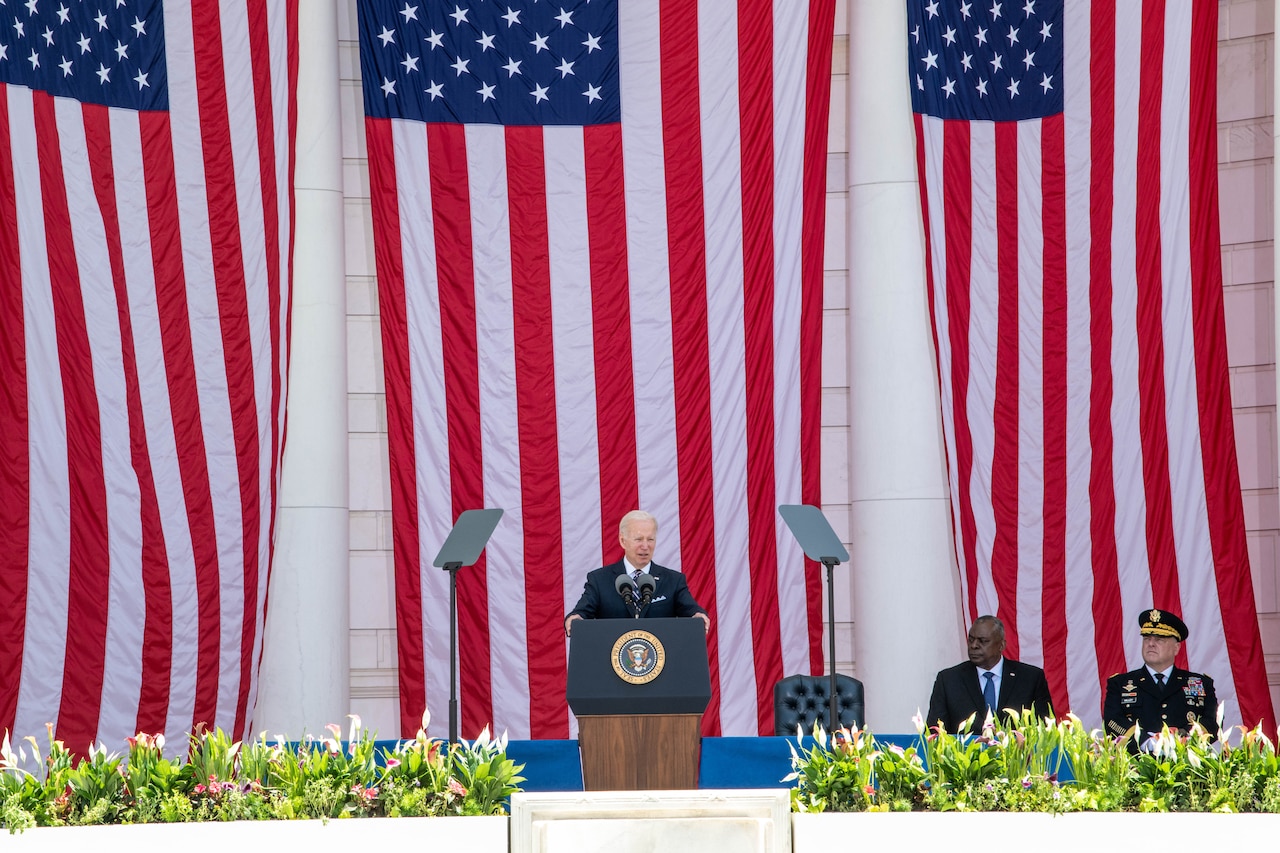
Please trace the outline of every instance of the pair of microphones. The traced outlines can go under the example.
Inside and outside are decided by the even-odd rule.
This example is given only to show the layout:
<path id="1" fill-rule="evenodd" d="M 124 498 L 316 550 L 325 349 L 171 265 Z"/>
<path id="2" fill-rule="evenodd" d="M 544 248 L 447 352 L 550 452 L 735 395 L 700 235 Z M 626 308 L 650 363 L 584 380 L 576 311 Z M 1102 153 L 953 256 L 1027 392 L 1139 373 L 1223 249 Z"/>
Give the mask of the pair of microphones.
<path id="1" fill-rule="evenodd" d="M 650 603 L 656 584 L 655 578 L 646 572 L 642 572 L 634 581 L 625 571 L 615 579 L 615 589 L 628 605 L 638 614 L 643 607 Z"/>

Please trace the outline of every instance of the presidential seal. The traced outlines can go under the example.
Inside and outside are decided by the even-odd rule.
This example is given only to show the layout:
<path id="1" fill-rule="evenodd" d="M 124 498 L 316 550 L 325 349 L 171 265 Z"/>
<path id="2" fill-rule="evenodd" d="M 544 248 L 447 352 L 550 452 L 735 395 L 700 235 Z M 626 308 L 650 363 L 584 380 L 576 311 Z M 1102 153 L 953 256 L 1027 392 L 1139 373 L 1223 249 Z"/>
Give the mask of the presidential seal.
<path id="1" fill-rule="evenodd" d="M 626 633 L 619 637 L 612 648 L 612 663 L 615 673 L 623 680 L 633 684 L 645 684 L 651 681 L 661 673 L 665 663 L 665 652 L 661 642 L 654 634 L 643 630 L 634 630 Z"/>

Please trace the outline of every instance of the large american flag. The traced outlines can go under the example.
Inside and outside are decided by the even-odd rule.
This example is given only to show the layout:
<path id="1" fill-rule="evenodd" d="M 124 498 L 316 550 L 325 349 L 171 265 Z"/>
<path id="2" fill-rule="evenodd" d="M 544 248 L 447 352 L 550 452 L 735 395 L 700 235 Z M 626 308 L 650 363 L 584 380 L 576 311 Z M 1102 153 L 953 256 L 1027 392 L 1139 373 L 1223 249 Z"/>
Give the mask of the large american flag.
<path id="1" fill-rule="evenodd" d="M 460 511 L 487 506 L 507 510 L 480 564 L 459 574 L 461 727 L 466 737 L 490 723 L 518 738 L 567 738 L 575 727 L 565 700 L 566 642 L 561 624 L 591 569 L 621 557 L 616 526 L 626 510 L 644 507 L 661 519 L 656 562 L 682 570 L 715 626 L 708 640 L 714 694 L 703 724 L 707 733 L 750 734 L 772 731 L 772 684 L 785 673 L 822 672 L 819 576 L 778 522 L 777 504 L 818 501 L 822 247 L 833 1 L 558 0 L 554 2 L 361 0 L 358 9 L 389 428 L 402 728 L 409 734 L 428 705 L 440 727 L 449 694 L 448 578 L 430 563 Z"/>
<path id="2" fill-rule="evenodd" d="M 1191 631 L 1178 663 L 1213 676 L 1229 723 L 1274 724 L 1251 583 L 1234 442 L 1224 331 L 1216 187 L 1217 0 L 929 0 L 911 0 L 908 13 L 909 81 L 914 105 L 930 289 L 965 615 L 997 614 L 1006 623 L 1010 655 L 1045 666 L 1056 707 L 1099 725 L 1103 679 L 1141 664 L 1137 614 L 1153 606 L 1181 612 Z"/>
<path id="3" fill-rule="evenodd" d="M 46 722 L 69 747 L 82 752 L 92 739 L 114 745 L 138 731 L 163 732 L 175 745 L 199 723 L 242 735 L 254 704 L 281 442 L 289 289 L 297 0 L 249 0 L 219 3 L 146 0 L 10 0 L 0 3 L 0 425 L 0 729 L 43 737 Z"/>

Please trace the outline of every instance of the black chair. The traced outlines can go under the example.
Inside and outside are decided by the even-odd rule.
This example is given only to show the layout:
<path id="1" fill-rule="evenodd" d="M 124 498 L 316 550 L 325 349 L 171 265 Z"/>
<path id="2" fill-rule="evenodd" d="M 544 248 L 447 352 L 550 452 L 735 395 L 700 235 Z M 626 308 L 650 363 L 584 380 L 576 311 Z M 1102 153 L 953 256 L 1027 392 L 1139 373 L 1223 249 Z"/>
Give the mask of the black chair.
<path id="1" fill-rule="evenodd" d="M 798 726 L 804 735 L 811 734 L 815 722 L 819 722 L 824 729 L 828 728 L 829 716 L 828 696 L 830 688 L 830 676 L 793 675 L 782 679 L 776 683 L 774 690 L 774 731 L 777 736 L 796 736 Z M 864 688 L 862 682 L 852 676 L 836 674 L 837 710 L 839 722 L 844 727 L 860 726 L 865 714 Z"/>

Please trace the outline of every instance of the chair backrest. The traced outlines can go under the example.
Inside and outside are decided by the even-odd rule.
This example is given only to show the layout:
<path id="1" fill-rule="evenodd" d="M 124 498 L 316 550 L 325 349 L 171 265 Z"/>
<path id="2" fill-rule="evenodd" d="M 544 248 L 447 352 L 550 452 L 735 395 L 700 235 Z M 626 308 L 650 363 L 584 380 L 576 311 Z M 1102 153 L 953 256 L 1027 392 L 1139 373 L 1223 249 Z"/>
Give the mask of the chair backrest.
<path id="1" fill-rule="evenodd" d="M 776 683 L 774 690 L 774 734 L 780 736 L 795 736 L 798 728 L 806 735 L 811 733 L 815 722 L 820 722 L 825 730 L 828 726 L 828 696 L 830 688 L 830 676 L 793 675 L 782 679 Z M 864 718 L 865 708 L 863 683 L 852 676 L 836 674 L 836 682 L 838 718 L 842 727 L 860 726 Z"/>

